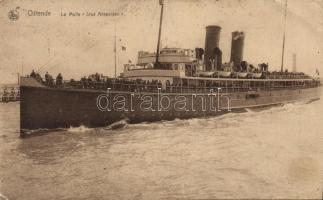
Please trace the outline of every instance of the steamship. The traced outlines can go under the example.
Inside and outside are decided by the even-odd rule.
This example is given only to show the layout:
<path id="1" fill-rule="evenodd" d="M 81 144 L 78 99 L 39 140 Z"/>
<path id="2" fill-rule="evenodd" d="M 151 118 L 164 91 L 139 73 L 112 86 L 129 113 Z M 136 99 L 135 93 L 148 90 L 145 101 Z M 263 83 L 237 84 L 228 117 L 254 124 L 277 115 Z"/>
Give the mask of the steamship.
<path id="1" fill-rule="evenodd" d="M 267 63 L 261 63 L 257 65 L 253 65 L 243 60 L 243 50 L 245 33 L 237 31 L 232 33 L 231 51 L 230 62 L 222 63 L 222 52 L 219 46 L 221 27 L 216 25 L 206 26 L 205 47 L 192 49 L 170 48 L 159 48 L 160 42 L 162 19 L 164 4 L 160 2 L 161 12 L 157 49 L 154 53 L 142 51 L 138 52 L 138 59 L 136 64 L 125 64 L 123 72 L 118 77 L 110 78 L 104 77 L 99 74 L 84 78 L 78 81 L 74 80 L 52 83 L 30 76 L 20 78 L 20 94 L 21 98 L 20 107 L 21 136 L 25 136 L 28 130 L 39 129 L 51 129 L 75 127 L 83 125 L 89 127 L 105 127 L 123 120 L 133 123 L 215 116 L 230 112 L 241 111 L 247 108 L 268 106 L 287 103 L 302 100 L 314 100 L 320 98 L 320 80 L 300 72 L 289 72 L 285 71 L 271 72 Z"/>

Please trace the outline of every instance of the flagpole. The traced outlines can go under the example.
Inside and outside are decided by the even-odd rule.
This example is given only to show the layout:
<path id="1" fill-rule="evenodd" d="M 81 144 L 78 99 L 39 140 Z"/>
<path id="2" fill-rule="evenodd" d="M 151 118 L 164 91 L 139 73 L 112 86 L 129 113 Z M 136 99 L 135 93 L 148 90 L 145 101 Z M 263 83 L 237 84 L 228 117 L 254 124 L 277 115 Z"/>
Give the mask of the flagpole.
<path id="1" fill-rule="evenodd" d="M 116 73 L 117 63 L 116 58 L 117 60 L 117 54 L 116 56 L 117 52 L 116 45 L 117 47 L 116 42 L 116 23 L 115 21 L 114 28 L 114 77 L 116 80 Z"/>

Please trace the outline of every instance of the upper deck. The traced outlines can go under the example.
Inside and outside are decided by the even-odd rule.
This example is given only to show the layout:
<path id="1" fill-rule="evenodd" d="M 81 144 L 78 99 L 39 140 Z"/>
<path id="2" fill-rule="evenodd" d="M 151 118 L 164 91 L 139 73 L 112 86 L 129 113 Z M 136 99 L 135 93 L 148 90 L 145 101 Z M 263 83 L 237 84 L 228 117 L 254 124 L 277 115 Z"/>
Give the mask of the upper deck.
<path id="1" fill-rule="evenodd" d="M 188 49 L 172 48 L 163 48 L 160 52 L 159 57 L 159 61 L 162 63 L 190 63 L 196 60 L 195 55 L 195 51 L 193 50 Z M 156 55 L 156 53 L 152 53 L 143 51 L 139 51 L 138 54 L 138 58 L 137 65 L 146 65 L 151 63 L 155 63 Z"/>
<path id="2" fill-rule="evenodd" d="M 64 81 L 58 85 L 56 81 L 49 83 L 43 80 L 36 80 L 40 83 L 28 85 L 34 81 L 27 80 L 32 78 L 21 77 L 21 86 L 54 88 L 70 90 L 99 91 L 106 91 L 109 87 L 111 91 L 122 92 L 149 92 L 156 93 L 160 91 L 160 90 L 169 93 L 206 93 L 217 90 L 219 88 L 226 93 L 256 91 L 265 91 L 302 89 L 320 87 L 321 84 L 319 79 L 249 79 L 227 78 L 215 78 L 189 77 L 179 78 L 173 77 L 172 82 L 166 81 L 165 85 L 160 81 L 156 79 L 151 80 L 135 79 L 113 79 L 109 78 L 105 80 L 99 80 L 83 79 L 79 81 L 72 80 L 68 81 Z"/>

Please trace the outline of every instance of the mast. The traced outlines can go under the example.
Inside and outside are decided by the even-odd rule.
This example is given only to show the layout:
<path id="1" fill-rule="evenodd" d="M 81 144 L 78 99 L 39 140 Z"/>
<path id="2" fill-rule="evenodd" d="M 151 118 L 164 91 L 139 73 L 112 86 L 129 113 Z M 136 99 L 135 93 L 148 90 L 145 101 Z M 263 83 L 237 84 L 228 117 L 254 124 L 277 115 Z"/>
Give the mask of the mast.
<path id="1" fill-rule="evenodd" d="M 159 52 L 160 46 L 160 42 L 161 34 L 162 26 L 163 12 L 164 4 L 164 0 L 159 0 L 159 4 L 161 5 L 160 22 L 159 27 L 158 42 L 157 45 L 156 56 L 155 67 L 158 67 L 159 65 L 159 56 L 160 50 Z"/>
<path id="2" fill-rule="evenodd" d="M 281 72 L 283 72 L 284 64 L 284 58 L 285 42 L 286 26 L 287 9 L 287 0 L 285 0 L 285 6 L 284 21 L 284 31 L 283 40 L 282 53 L 281 68 Z"/>
<path id="3" fill-rule="evenodd" d="M 116 58 L 117 60 L 117 55 L 115 54 L 117 54 L 116 50 L 117 52 L 116 45 L 116 23 L 115 21 L 114 28 L 114 77 L 116 80 L 116 70 L 117 66 L 116 61 L 117 63 Z"/>

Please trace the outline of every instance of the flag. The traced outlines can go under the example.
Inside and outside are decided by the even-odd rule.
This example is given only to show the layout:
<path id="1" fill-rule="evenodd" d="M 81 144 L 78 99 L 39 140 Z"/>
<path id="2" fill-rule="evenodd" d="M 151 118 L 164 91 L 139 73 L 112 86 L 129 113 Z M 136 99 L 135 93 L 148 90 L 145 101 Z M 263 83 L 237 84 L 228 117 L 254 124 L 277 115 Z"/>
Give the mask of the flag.
<path id="1" fill-rule="evenodd" d="M 159 0 L 159 4 L 162 5 L 164 4 L 164 0 Z"/>
<path id="2" fill-rule="evenodd" d="M 121 47 L 122 51 L 126 51 L 126 47 L 124 46 Z"/>
<path id="3" fill-rule="evenodd" d="M 316 70 L 316 74 L 319 75 L 321 74 L 319 72 L 317 68 Z"/>

